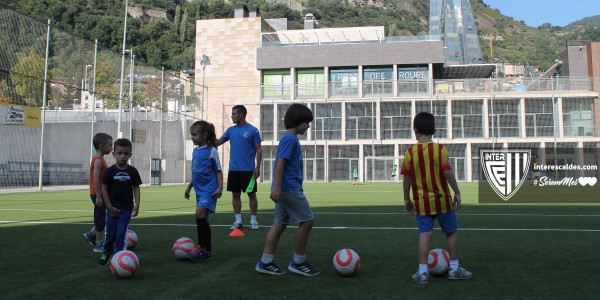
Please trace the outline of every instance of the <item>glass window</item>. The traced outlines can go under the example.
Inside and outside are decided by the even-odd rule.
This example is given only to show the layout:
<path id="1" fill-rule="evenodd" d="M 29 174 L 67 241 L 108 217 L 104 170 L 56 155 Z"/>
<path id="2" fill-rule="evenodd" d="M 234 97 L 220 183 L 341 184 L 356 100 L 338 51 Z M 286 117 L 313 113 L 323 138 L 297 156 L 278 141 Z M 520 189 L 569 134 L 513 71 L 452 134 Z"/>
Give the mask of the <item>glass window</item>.
<path id="1" fill-rule="evenodd" d="M 515 100 L 487 100 L 494 104 L 489 105 L 489 125 L 490 137 L 502 138 L 505 137 L 519 137 L 519 115 L 518 110 L 519 104 L 519 100 L 513 99 Z"/>
<path id="2" fill-rule="evenodd" d="M 594 111 L 592 98 L 563 98 L 563 120 L 564 124 L 563 128 L 565 137 L 584 136 L 594 136 L 595 131 L 594 127 L 593 112 Z"/>
<path id="3" fill-rule="evenodd" d="M 260 109 L 261 117 L 260 122 L 261 136 L 263 140 L 274 140 L 274 105 L 261 105 Z"/>
<path id="4" fill-rule="evenodd" d="M 330 96 L 334 97 L 337 96 L 358 96 L 358 71 L 357 67 L 352 69 L 334 69 L 330 70 L 329 82 L 330 86 Z"/>
<path id="5" fill-rule="evenodd" d="M 415 68 L 398 68 L 398 94 L 409 93 L 427 93 L 428 81 L 429 75 L 427 67 L 419 67 Z"/>
<path id="6" fill-rule="evenodd" d="M 382 102 L 380 106 L 381 122 L 380 120 L 381 132 L 381 139 L 411 139 L 412 125 L 411 102 Z"/>
<path id="7" fill-rule="evenodd" d="M 537 137 L 552 136 L 555 134 L 554 125 L 553 104 L 551 99 L 525 99 L 525 109 L 526 117 L 525 121 L 526 129 L 526 137 Z"/>
<path id="8" fill-rule="evenodd" d="M 290 89 L 292 82 L 290 72 L 290 70 L 271 70 L 267 71 L 263 71 L 262 76 L 262 98 L 274 98 L 289 99 L 290 95 Z"/>
<path id="9" fill-rule="evenodd" d="M 314 120 L 312 125 L 313 135 L 315 140 L 338 140 L 342 138 L 342 103 L 329 103 L 323 104 L 317 103 L 314 112 Z"/>
<path id="10" fill-rule="evenodd" d="M 436 131 L 433 137 L 442 138 L 447 138 L 447 124 L 446 120 L 447 116 L 447 101 L 443 100 L 438 101 L 416 101 L 416 113 L 423 112 L 428 112 L 432 113 L 435 117 L 435 121 Z"/>
<path id="11" fill-rule="evenodd" d="M 374 113 L 375 105 L 374 103 L 346 103 L 346 140 L 365 139 L 374 139 L 376 135 L 375 124 L 376 121 Z"/>
<path id="12" fill-rule="evenodd" d="M 478 100 L 472 101 L 456 101 L 452 101 L 452 126 L 453 138 L 462 138 L 483 137 L 483 117 L 482 113 L 483 105 L 483 101 Z"/>
<path id="13" fill-rule="evenodd" d="M 382 95 L 393 95 L 393 70 L 390 66 L 389 68 L 363 68 L 363 93 L 365 96 Z"/>
<path id="14" fill-rule="evenodd" d="M 309 98 L 320 97 L 324 96 L 324 69 L 298 69 L 296 76 L 296 97 L 301 98 Z"/>

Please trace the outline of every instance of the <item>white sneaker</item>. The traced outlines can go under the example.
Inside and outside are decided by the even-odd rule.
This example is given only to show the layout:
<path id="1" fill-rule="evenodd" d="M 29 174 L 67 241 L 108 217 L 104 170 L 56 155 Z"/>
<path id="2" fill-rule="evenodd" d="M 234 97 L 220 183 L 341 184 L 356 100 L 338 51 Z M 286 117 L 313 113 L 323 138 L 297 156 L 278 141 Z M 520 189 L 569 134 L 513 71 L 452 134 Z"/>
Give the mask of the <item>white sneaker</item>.
<path id="1" fill-rule="evenodd" d="M 253 230 L 257 230 L 259 229 L 259 225 L 258 222 L 252 222 L 251 225 L 251 229 Z"/>
<path id="2" fill-rule="evenodd" d="M 230 230 L 238 229 L 242 229 L 243 228 L 243 224 L 240 222 L 235 221 L 231 227 L 230 226 Z"/>

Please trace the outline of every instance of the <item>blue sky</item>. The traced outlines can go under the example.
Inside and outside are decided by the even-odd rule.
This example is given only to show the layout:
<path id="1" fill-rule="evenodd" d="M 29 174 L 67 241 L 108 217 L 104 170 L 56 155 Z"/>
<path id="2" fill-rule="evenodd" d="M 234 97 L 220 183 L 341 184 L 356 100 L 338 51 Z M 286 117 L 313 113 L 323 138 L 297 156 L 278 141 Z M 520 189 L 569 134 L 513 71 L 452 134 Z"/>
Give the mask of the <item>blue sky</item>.
<path id="1" fill-rule="evenodd" d="M 600 0 L 507 0 L 484 0 L 482 1 L 491 7 L 499 9 L 503 15 L 512 17 L 518 21 L 523 20 L 526 25 L 533 27 L 539 26 L 546 21 L 554 26 L 565 26 L 572 22 L 579 20 L 583 18 L 600 14 Z"/>

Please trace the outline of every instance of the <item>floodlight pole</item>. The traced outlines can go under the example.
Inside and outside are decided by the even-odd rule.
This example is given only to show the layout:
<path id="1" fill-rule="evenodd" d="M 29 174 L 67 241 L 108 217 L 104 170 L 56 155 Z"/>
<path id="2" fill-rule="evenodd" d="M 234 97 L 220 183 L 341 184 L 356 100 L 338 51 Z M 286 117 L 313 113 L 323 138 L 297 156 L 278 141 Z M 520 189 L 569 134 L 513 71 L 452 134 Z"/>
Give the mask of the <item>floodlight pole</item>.
<path id="1" fill-rule="evenodd" d="M 92 108 L 91 129 L 90 144 L 91 147 L 90 152 L 90 164 L 94 154 L 93 140 L 94 132 L 95 111 L 96 89 L 96 84 L 97 62 L 97 48 L 98 42 L 96 38 L 95 42 L 94 53 L 93 79 L 92 86 L 92 96 L 93 94 L 91 106 Z"/>
<path id="2" fill-rule="evenodd" d="M 131 52 L 130 61 L 130 86 L 129 107 L 129 118 L 130 120 L 129 137 L 133 143 L 132 131 L 132 127 L 133 121 L 132 123 L 133 115 L 133 103 L 134 97 L 133 99 L 134 87 L 134 65 L 135 57 L 133 54 L 133 48 L 129 51 Z"/>
<path id="3" fill-rule="evenodd" d="M 126 0 L 125 12 L 124 25 L 123 42 L 122 47 L 122 60 L 121 67 L 120 88 L 119 97 L 118 120 L 118 138 L 122 138 L 122 104 L 123 90 L 124 72 L 125 64 L 126 42 L 127 25 L 128 5 L 128 0 Z"/>

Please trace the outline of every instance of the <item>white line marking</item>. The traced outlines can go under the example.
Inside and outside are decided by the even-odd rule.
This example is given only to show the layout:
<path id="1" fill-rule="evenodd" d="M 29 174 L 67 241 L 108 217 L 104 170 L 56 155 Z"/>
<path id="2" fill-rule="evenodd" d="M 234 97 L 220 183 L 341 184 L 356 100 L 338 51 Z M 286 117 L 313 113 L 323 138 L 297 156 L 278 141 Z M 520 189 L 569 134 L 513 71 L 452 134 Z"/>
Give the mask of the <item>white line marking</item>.
<path id="1" fill-rule="evenodd" d="M 536 231 L 559 232 L 600 232 L 600 229 L 574 229 L 552 228 L 543 228 L 539 229 L 527 228 L 459 228 L 459 230 L 472 231 Z M 419 230 L 415 227 L 348 227 L 340 226 L 326 227 L 320 226 L 322 227 L 313 227 L 313 229 L 328 229 L 339 230 L 343 229 L 354 230 Z M 69 222 L 25 221 L 0 221 L 0 223 L 9 224 L 40 224 L 63 225 L 93 225 L 93 223 L 85 222 Z M 130 224 L 130 226 L 163 226 L 186 227 L 196 227 L 196 224 L 167 224 L 152 223 L 148 224 Z M 232 225 L 215 225 L 211 224 L 212 227 L 228 227 Z M 297 228 L 297 226 L 287 226 L 291 228 Z M 264 228 L 271 226 L 260 226 Z M 435 228 L 436 230 L 440 230 L 439 228 Z"/>

